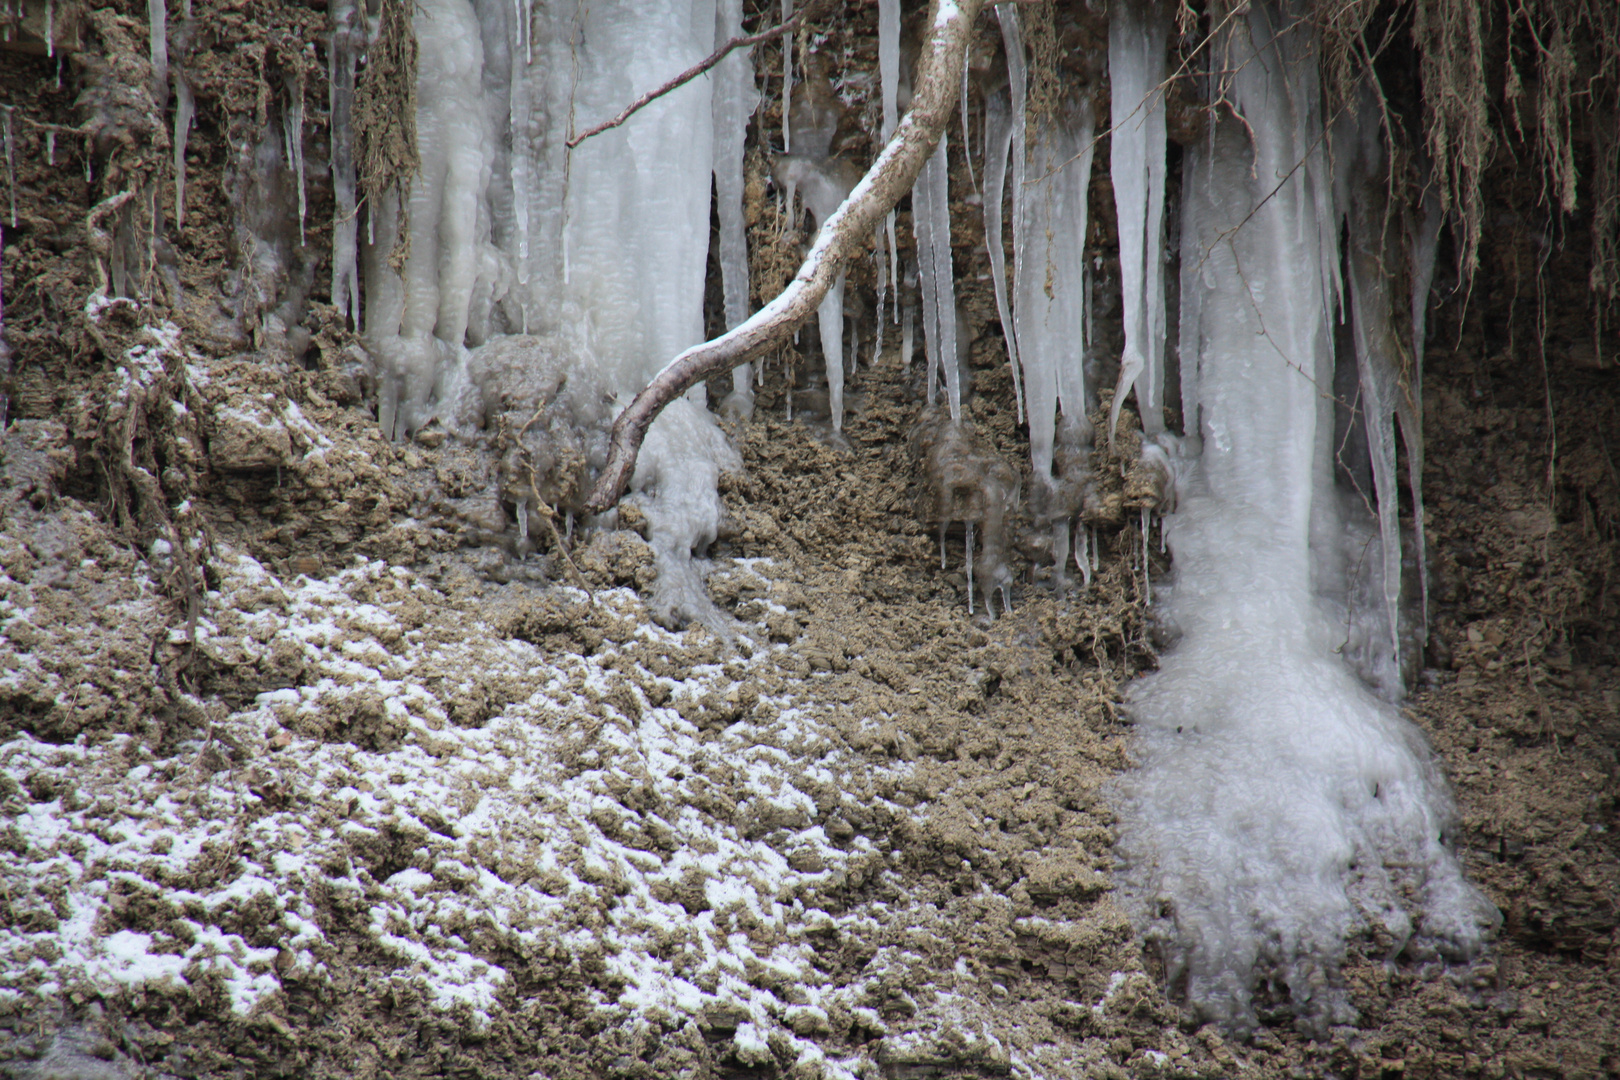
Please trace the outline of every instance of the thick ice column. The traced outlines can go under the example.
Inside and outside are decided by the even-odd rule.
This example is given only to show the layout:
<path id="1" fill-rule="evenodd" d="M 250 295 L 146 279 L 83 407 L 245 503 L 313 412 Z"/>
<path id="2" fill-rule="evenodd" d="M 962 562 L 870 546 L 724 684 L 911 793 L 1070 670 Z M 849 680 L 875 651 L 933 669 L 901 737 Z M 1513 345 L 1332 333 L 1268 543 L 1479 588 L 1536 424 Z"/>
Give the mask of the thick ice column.
<path id="1" fill-rule="evenodd" d="M 1478 950 L 1496 914 L 1468 884 L 1440 839 L 1453 816 L 1448 794 L 1420 733 L 1356 679 L 1339 654 L 1346 634 L 1318 603 L 1312 566 L 1313 510 L 1339 496 L 1318 465 L 1325 432 L 1319 402 L 1331 392 L 1333 285 L 1339 221 L 1333 214 L 1313 31 L 1300 6 L 1256 3 L 1216 38 L 1210 59 L 1235 115 L 1217 120 L 1186 209 L 1203 267 L 1187 281 L 1205 293 L 1196 306 L 1203 458 L 1165 525 L 1176 571 L 1164 610 L 1182 639 L 1129 694 L 1142 768 L 1125 780 L 1119 830 L 1125 899 L 1145 932 L 1165 943 L 1172 985 L 1182 980 L 1198 1013 L 1244 1031 L 1256 1023 L 1251 994 L 1261 977 L 1285 986 L 1301 1019 L 1319 1030 L 1354 1018 L 1338 972 L 1348 937 L 1375 928 L 1426 956 L 1468 957 Z"/>
<path id="2" fill-rule="evenodd" d="M 1015 234 L 1014 313 L 1019 356 L 1023 371 L 1032 463 L 1037 481 L 1051 484 L 1058 408 L 1084 426 L 1089 403 L 1083 376 L 1086 345 L 1084 252 L 1088 203 L 1087 196 L 1093 161 L 1093 118 L 1089 99 L 1066 101 L 1057 115 L 1044 121 L 1027 149 L 1027 164 L 1020 168 L 1017 128 L 1014 137 Z"/>
<path id="3" fill-rule="evenodd" d="M 621 393 L 636 393 L 670 358 L 703 339 L 702 298 L 708 247 L 714 127 L 709 80 L 695 80 L 649 104 L 623 126 L 593 137 L 571 151 L 563 239 L 570 262 L 564 297 L 591 315 L 595 353 L 612 371 L 610 380 Z M 573 50 L 578 71 L 572 109 L 577 118 L 606 117 L 713 51 L 715 0 L 656 4 L 593 4 L 581 7 L 582 35 Z"/>
<path id="4" fill-rule="evenodd" d="M 1171 20 L 1167 7 L 1158 0 L 1115 5 L 1110 10 L 1109 62 L 1111 109 L 1111 171 L 1119 228 L 1125 347 L 1110 413 L 1109 434 L 1112 439 L 1125 393 L 1135 387 L 1144 432 L 1150 436 L 1163 430 L 1163 366 L 1166 325 L 1162 251 L 1167 137 L 1163 87 Z"/>

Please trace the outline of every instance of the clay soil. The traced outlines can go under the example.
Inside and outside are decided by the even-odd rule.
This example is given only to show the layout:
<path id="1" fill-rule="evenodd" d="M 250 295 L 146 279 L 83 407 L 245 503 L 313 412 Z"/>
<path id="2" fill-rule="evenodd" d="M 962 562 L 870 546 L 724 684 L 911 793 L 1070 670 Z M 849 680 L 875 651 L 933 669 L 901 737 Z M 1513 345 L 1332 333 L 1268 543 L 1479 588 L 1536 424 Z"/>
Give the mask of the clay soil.
<path id="1" fill-rule="evenodd" d="M 1278 1014 L 1245 1044 L 1187 1018 L 1110 897 L 1110 783 L 1131 761 L 1123 688 L 1156 660 L 1141 578 L 1172 570 L 1132 525 L 1102 530 L 1102 567 L 1090 586 L 1060 593 L 1021 579 L 1010 615 L 969 615 L 958 531 L 943 572 L 934 536 L 919 520 L 911 435 L 921 415 L 918 367 L 903 364 L 894 332 L 875 366 L 862 356 L 843 439 L 817 421 L 810 345 L 769 361 L 754 420 L 729 429 L 745 467 L 722 484 L 731 525 L 712 552 L 711 593 L 737 634 L 651 627 L 638 596 L 655 572 L 632 515 L 571 550 L 518 557 L 487 521 L 490 459 L 453 442 L 388 444 L 352 362 L 351 338 L 317 286 L 302 354 L 270 357 L 231 337 L 223 271 L 233 256 L 229 141 L 260 77 L 308 15 L 252 1 L 218 11 L 221 39 L 265 42 L 248 71 L 238 52 L 201 51 L 186 228 L 171 239 L 179 295 L 88 312 L 87 209 L 109 194 L 104 175 L 85 180 L 84 141 L 62 136 L 49 166 L 40 123 L 77 124 L 74 69 L 26 53 L 0 53 L 0 92 L 14 105 L 16 227 L 5 229 L 5 324 L 14 359 L 0 480 L 0 921 L 35 944 L 6 961 L 51 972 L 75 932 L 73 892 L 100 883 L 96 936 L 146 935 L 192 965 L 160 991 L 13 973 L 30 992 L 0 996 L 0 1074 L 19 1076 L 821 1076 L 816 1050 L 882 1076 L 1595 1077 L 1620 1074 L 1620 575 L 1620 367 L 1593 352 L 1578 242 L 1542 258 L 1544 212 L 1499 177 L 1480 279 L 1435 307 L 1427 372 L 1427 528 L 1434 556 L 1433 639 L 1407 713 L 1427 732 L 1457 790 L 1459 854 L 1505 920 L 1486 958 L 1461 972 L 1419 968 L 1360 944 L 1346 969 L 1361 1022 L 1314 1041 Z M 410 871 L 473 887 L 479 873 L 559 898 L 543 917 L 435 915 L 471 956 L 508 974 L 487 1000 L 447 1005 L 387 941 L 440 942 L 405 908 L 380 936 L 374 912 Z M 622 1003 L 626 926 L 709 995 L 682 951 L 740 934 L 761 957 L 788 945 L 806 959 L 798 987 L 760 962 L 737 977 L 787 1004 L 785 1033 L 751 1045 L 749 1013 L 715 1003 L 641 1015 Z M 957 204 L 955 248 L 973 334 L 974 421 L 1009 462 L 1024 461 L 974 207 Z M 715 902 L 682 853 L 738 851 L 780 868 L 748 880 L 785 914 L 759 918 Z M 533 821 L 480 818 L 479 787 L 506 784 L 524 758 L 549 763 L 532 790 Z M 751 192 L 758 292 L 780 278 L 784 249 L 756 154 Z M 643 893 L 709 927 L 654 934 L 624 914 Z M 237 961 L 197 959 L 198 926 L 239 939 Z M 275 890 L 216 911 L 205 898 L 264 877 Z M 519 865 L 554 844 L 553 819 L 577 834 L 553 866 Z M 602 870 L 585 851 L 650 851 L 646 862 Z M 295 896 L 275 868 L 296 855 L 314 869 Z M 323 142 L 324 86 L 310 79 L 311 146 Z M 173 834 L 119 862 L 146 821 Z M 272 974 L 277 987 L 244 1010 L 233 994 Z M 331 204 L 318 182 L 309 191 L 312 224 Z M 167 318 L 180 334 L 172 349 L 150 333 Z M 1533 264 L 1546 287 L 1518 288 Z"/>

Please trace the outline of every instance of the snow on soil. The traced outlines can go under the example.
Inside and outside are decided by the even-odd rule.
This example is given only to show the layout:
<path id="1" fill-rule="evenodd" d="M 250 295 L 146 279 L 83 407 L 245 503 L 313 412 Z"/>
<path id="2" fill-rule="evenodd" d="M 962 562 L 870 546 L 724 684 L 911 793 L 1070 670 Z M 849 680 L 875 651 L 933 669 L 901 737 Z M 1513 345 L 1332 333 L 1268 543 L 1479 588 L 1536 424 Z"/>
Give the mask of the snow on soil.
<path id="1" fill-rule="evenodd" d="M 826 1075 L 852 1075 L 859 1061 L 829 1059 L 813 1037 L 858 1021 L 880 1034 L 886 1025 L 864 1002 L 869 984 L 897 976 L 912 987 L 926 981 L 921 954 L 885 947 L 855 980 L 818 969 L 807 935 L 870 931 L 885 913 L 874 903 L 834 916 L 818 907 L 818 892 L 854 873 L 880 873 L 892 857 L 861 835 L 835 846 L 819 823 L 848 798 L 850 772 L 872 773 L 823 722 L 827 705 L 752 689 L 751 671 L 791 645 L 758 647 L 746 658 L 645 623 L 643 605 L 629 590 L 552 590 L 564 606 L 593 605 L 612 632 L 590 656 L 506 638 L 485 622 L 440 629 L 423 617 L 433 592 L 404 570 L 364 560 L 326 580 L 283 580 L 248 555 L 226 550 L 198 634 L 201 655 L 225 665 L 299 653 L 302 674 L 230 711 L 217 702 L 194 702 L 214 718 L 204 736 L 161 758 L 132 736 L 55 745 L 22 733 L 0 746 L 7 801 L 0 874 L 17 918 L 0 931 L 0 1005 L 10 1011 L 113 995 L 191 994 L 277 1027 L 288 983 L 327 979 L 332 926 L 361 927 L 382 957 L 388 988 L 480 1030 L 514 993 L 511 967 L 534 960 L 601 963 L 619 996 L 591 992 L 640 1023 L 729 1018 L 738 1061 L 788 1056 Z M 946 992 L 921 1016 L 914 1041 L 936 1026 L 1004 1063 L 1007 1054 L 982 1020 Z M 511 700 L 467 706 L 473 672 Z M 751 560 L 733 573 L 769 576 L 768 560 Z M 716 734 L 693 720 L 737 716 Z M 0 623 L 25 614 L 9 600 L 0 600 Z"/>

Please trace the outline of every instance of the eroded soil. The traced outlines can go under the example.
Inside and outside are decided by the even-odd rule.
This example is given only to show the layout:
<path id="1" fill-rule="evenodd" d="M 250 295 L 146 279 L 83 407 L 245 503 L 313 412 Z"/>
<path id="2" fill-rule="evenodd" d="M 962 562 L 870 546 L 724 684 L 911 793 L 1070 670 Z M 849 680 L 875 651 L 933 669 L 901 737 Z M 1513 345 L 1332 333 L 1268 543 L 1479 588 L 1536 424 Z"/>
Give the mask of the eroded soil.
<path id="1" fill-rule="evenodd" d="M 1407 703 L 1456 783 L 1466 866 L 1506 918 L 1487 960 L 1450 975 L 1362 956 L 1347 968 L 1361 1024 L 1310 1042 L 1279 1017 L 1246 1045 L 1186 1022 L 1110 899 L 1110 779 L 1129 765 L 1129 729 L 1116 707 L 1127 681 L 1155 661 L 1142 585 L 1142 543 L 1134 528 L 1107 529 L 1094 584 L 1061 596 L 1020 583 L 1010 616 L 969 616 L 958 532 L 942 572 L 934 538 L 918 521 L 910 437 L 921 395 L 892 333 L 875 368 L 862 359 L 843 441 L 818 426 L 810 385 L 787 420 L 786 376 L 816 362 L 795 352 L 768 364 L 755 420 L 732 431 L 746 467 L 723 486 L 732 527 L 712 553 L 711 595 L 736 624 L 737 640 L 654 626 L 640 597 L 655 571 L 632 517 L 557 554 L 514 554 L 483 455 L 454 443 L 395 445 L 381 439 L 342 325 L 316 295 L 303 353 L 271 356 L 239 337 L 216 275 L 230 259 L 228 139 L 264 64 L 290 66 L 298 17 L 249 3 L 220 24 L 269 44 L 246 69 L 238 55 L 201 54 L 189 222 L 173 243 L 183 302 L 88 308 L 85 207 L 105 196 L 66 137 L 48 168 L 41 129 L 17 127 L 20 227 L 6 232 L 7 335 L 16 353 L 0 493 L 0 869 L 6 915 L 0 964 L 0 1069 L 13 1076 L 888 1076 L 1599 1076 L 1620 1073 L 1620 775 L 1614 535 L 1620 516 L 1614 367 L 1538 351 L 1514 326 L 1500 259 L 1484 272 L 1499 289 L 1438 311 L 1429 368 L 1427 488 L 1436 627 L 1421 690 Z M 975 341 L 975 420 L 1008 461 L 1024 460 L 977 236 L 955 239 Z M 53 90 L 53 64 L 6 53 L 0 75 L 11 101 L 39 91 L 39 118 L 74 123 L 71 89 Z M 754 162 L 753 213 L 761 283 L 785 260 Z M 1568 271 L 1565 322 L 1585 310 Z M 1541 343 L 1580 340 L 1557 320 Z"/>

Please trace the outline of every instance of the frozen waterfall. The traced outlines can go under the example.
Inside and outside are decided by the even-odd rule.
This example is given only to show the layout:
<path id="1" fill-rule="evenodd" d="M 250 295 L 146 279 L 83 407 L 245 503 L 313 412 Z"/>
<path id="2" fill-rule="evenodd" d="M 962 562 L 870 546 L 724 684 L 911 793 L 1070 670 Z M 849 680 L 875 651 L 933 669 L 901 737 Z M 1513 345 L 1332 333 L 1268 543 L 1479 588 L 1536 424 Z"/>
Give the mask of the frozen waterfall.
<path id="1" fill-rule="evenodd" d="M 405 203 L 384 198 L 373 212 L 370 243 L 365 246 L 366 342 L 380 366 L 380 421 L 397 438 L 434 423 L 466 433 L 483 411 L 491 364 L 473 360 L 472 351 L 513 335 L 531 335 L 532 347 L 502 349 L 517 364 L 546 352 L 570 357 L 569 386 L 628 401 L 668 359 L 703 339 L 703 289 L 709 242 L 711 175 L 728 195 L 740 196 L 741 134 L 753 107 L 752 75 L 746 52 L 652 103 L 623 124 L 566 149 L 573 132 L 616 114 L 625 104 L 706 56 L 737 27 L 741 11 L 734 2 L 692 1 L 531 4 L 506 0 L 424 0 L 413 8 L 418 49 L 416 130 L 421 164 Z M 701 388 L 665 412 L 650 434 L 632 486 L 647 515 L 660 568 L 657 606 L 673 617 L 719 622 L 690 561 L 715 537 L 720 515 L 714 482 L 738 460 L 704 408 Z M 728 319 L 743 316 L 747 293 L 735 279 L 747 256 L 739 217 L 722 216 Z M 399 274 L 390 259 L 406 252 Z"/>
<path id="2" fill-rule="evenodd" d="M 1219 89 L 1233 107 L 1188 154 L 1184 231 L 1183 364 L 1196 361 L 1196 379 L 1182 381 L 1203 449 L 1165 526 L 1176 565 L 1161 613 L 1181 634 L 1157 672 L 1141 679 L 1128 696 L 1142 767 L 1122 782 L 1120 842 L 1125 890 L 1140 926 L 1165 945 L 1170 977 L 1201 1015 L 1242 1031 L 1254 1026 L 1257 994 L 1286 995 L 1301 1021 L 1318 1029 L 1355 1017 L 1338 972 L 1348 938 L 1376 928 L 1413 956 L 1464 959 L 1476 954 L 1496 919 L 1495 910 L 1467 883 L 1444 840 L 1453 815 L 1447 786 L 1421 733 L 1375 692 L 1394 660 L 1396 570 L 1357 590 L 1352 564 L 1399 559 L 1394 480 L 1391 282 L 1354 245 L 1350 253 L 1355 335 L 1381 529 L 1356 498 L 1347 498 L 1335 458 L 1335 370 L 1358 360 L 1334 355 L 1334 323 L 1340 311 L 1340 224 L 1333 169 L 1357 170 L 1338 186 L 1355 233 L 1367 213 L 1381 213 L 1360 187 L 1376 165 L 1366 129 L 1342 132 L 1329 159 L 1313 30 L 1288 5 L 1257 4 L 1216 37 L 1212 69 L 1228 73 Z M 1379 630 L 1363 643 L 1379 662 L 1352 670 L 1347 642 L 1365 622 Z M 1140 220 L 1122 220 L 1120 233 L 1153 235 L 1152 207 L 1137 204 Z M 1147 86 L 1152 78 L 1115 69 L 1113 85 Z M 1114 51 L 1113 63 L 1158 62 L 1148 53 Z"/>

